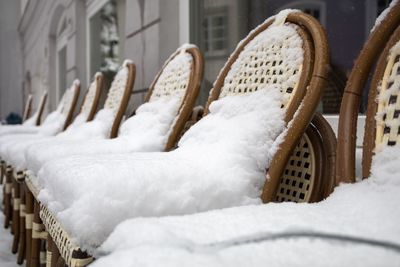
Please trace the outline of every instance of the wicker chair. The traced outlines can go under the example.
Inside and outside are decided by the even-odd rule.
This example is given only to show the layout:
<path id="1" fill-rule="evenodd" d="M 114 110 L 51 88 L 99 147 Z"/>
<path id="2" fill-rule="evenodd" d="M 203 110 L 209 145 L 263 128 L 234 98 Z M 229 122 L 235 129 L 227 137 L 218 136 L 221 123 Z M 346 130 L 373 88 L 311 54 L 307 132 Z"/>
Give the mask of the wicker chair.
<path id="1" fill-rule="evenodd" d="M 13 169 L 11 165 L 6 164 L 4 173 L 5 177 L 5 188 L 4 201 L 5 223 L 5 227 L 8 228 L 11 219 L 12 213 L 12 207 L 14 206 L 12 200 L 15 194 L 12 184 Z M 65 93 L 62 100 L 57 108 L 67 117 L 64 124 L 64 128 L 68 126 L 72 117 L 79 94 L 80 87 L 79 83 L 74 83 L 74 86 Z M 47 94 L 42 98 L 43 101 L 40 106 L 38 111 L 38 115 L 37 122 L 40 122 L 40 117 L 43 111 L 44 107 L 43 103 L 44 103 L 47 98 Z M 14 233 L 14 226 L 12 229 L 12 233 Z M 72 89 L 74 91 L 68 91 Z"/>
<path id="2" fill-rule="evenodd" d="M 34 196 L 36 196 L 36 190 L 26 179 L 16 178 L 25 181 L 24 185 L 26 206 L 25 204 L 26 236 L 26 246 L 27 254 L 26 258 L 30 266 L 37 266 L 45 264 L 46 257 L 42 257 L 44 252 L 40 252 L 40 248 L 43 247 L 42 243 L 47 237 L 47 232 L 46 232 L 39 216 L 39 205 Z M 115 115 L 110 134 L 110 138 L 116 137 L 121 122 L 129 102 L 134 82 L 136 70 L 135 65 L 129 61 L 125 61 L 121 69 L 117 74 L 110 88 L 104 107 L 105 108 L 113 110 Z M 96 88 L 96 92 L 100 93 L 102 85 L 102 75 L 98 74 L 95 76 Z M 96 109 L 92 107 L 88 115 L 88 120 L 94 117 Z M 99 95 L 95 94 L 94 99 L 99 102 Z M 87 95 L 88 101 L 92 99 L 92 94 Z M 86 108 L 84 103 L 81 111 L 84 111 Z M 24 172 L 20 174 L 25 178 L 25 174 Z M 127 76 L 125 76 L 124 72 L 127 72 Z"/>
<path id="3" fill-rule="evenodd" d="M 370 173 L 371 161 L 373 154 L 381 146 L 394 146 L 399 144 L 400 139 L 399 124 L 400 126 L 399 113 L 400 107 L 399 86 L 395 80 L 397 76 L 399 63 L 400 53 L 399 48 L 394 46 L 399 43 L 400 35 L 400 4 L 396 3 L 390 10 L 386 16 L 370 35 L 355 63 L 346 86 L 341 106 L 338 133 L 338 138 L 337 155 L 339 155 L 336 170 L 336 182 L 355 182 L 355 162 L 356 132 L 358 113 L 364 87 L 366 83 L 373 66 L 377 62 L 376 68 L 369 91 L 368 104 L 363 147 L 362 172 L 363 179 L 368 177 Z M 389 93 L 386 99 L 382 95 L 390 89 L 394 91 Z M 379 99 L 378 103 L 375 99 Z M 378 114 L 377 118 L 374 117 Z"/>
<path id="4" fill-rule="evenodd" d="M 16 198 L 20 197 L 19 214 L 17 214 L 18 206 L 14 206 L 13 225 L 18 219 L 19 223 L 19 241 L 16 234 L 14 237 L 12 251 L 15 252 L 18 246 L 17 264 L 21 264 L 26 257 L 30 255 L 30 247 L 31 233 L 27 233 L 25 214 L 25 207 L 26 203 L 25 192 L 27 190 L 24 183 L 25 175 L 23 171 L 19 171 L 14 173 L 13 180 L 13 186 Z M 103 75 L 100 73 L 96 73 L 93 81 L 90 85 L 87 91 L 81 106 L 80 114 L 86 114 L 86 121 L 90 121 L 93 120 L 97 110 L 100 98 L 100 95 L 103 84 Z M 26 243 L 27 235 L 29 240 Z M 15 231 L 17 230 L 17 226 L 15 226 Z"/>
<path id="5" fill-rule="evenodd" d="M 20 225 L 20 209 L 21 201 L 20 186 L 15 178 L 16 178 L 16 174 L 13 169 L 11 165 L 8 165 L 6 171 L 6 184 L 12 185 L 11 194 L 5 194 L 5 220 L 6 226 L 12 219 L 12 233 L 14 234 L 14 238 L 12 248 L 12 252 L 15 253 L 18 251 L 18 247 L 19 239 L 21 238 L 20 233 L 21 233 L 20 228 L 23 225 Z M 80 83 L 77 81 L 75 81 L 72 86 L 64 95 L 59 107 L 61 112 L 63 113 L 66 119 L 63 127 L 64 129 L 70 124 L 75 108 L 77 101 L 79 97 L 80 87 Z"/>
<path id="6" fill-rule="evenodd" d="M 283 164 L 279 163 L 280 169 L 270 168 L 269 174 L 271 178 L 278 180 L 277 187 L 263 198 L 267 201 L 269 196 L 273 201 L 276 196 L 275 192 L 279 185 L 280 177 L 293 150 L 297 145 L 311 120 L 318 103 L 327 73 L 328 59 L 327 45 L 324 32 L 317 21 L 310 16 L 299 12 L 288 14 L 285 25 L 292 25 L 303 42 L 304 61 L 293 69 L 284 69 L 285 63 L 280 57 L 280 52 L 290 46 L 290 41 L 275 43 L 271 46 L 262 45 L 249 49 L 247 45 L 256 37 L 270 27 L 274 20 L 269 20 L 261 25 L 242 41 L 233 53 L 218 77 L 211 92 L 204 113 L 208 114 L 208 108 L 212 101 L 229 95 L 246 94 L 256 91 L 263 86 L 271 84 L 282 84 L 282 91 L 287 97 L 288 101 L 281 104 L 286 112 L 285 120 L 288 124 L 288 136 L 292 138 L 286 138 L 281 145 L 286 149 L 280 149 L 274 161 L 284 161 Z M 40 215 L 49 234 L 53 241 L 48 243 L 58 248 L 61 256 L 69 266 L 82 266 L 88 264 L 92 259 L 88 257 L 77 261 L 76 257 L 84 254 L 47 208 L 42 205 Z M 228 79 L 227 75 L 239 56 L 244 51 L 249 52 L 249 56 L 236 68 L 237 72 Z M 298 77 L 293 86 L 284 83 L 290 75 Z M 322 173 L 322 177 L 327 177 L 328 173 Z M 324 155 L 328 160 L 331 155 Z M 303 101 L 308 105 L 301 105 Z M 318 124 L 321 120 L 316 119 Z M 318 185 L 314 188 L 323 187 Z M 192 116 L 197 117 L 194 112 Z M 53 264 L 58 260 L 54 259 Z"/>
<path id="7" fill-rule="evenodd" d="M 198 95 L 203 74 L 203 58 L 198 48 L 194 46 L 182 46 L 167 60 L 155 78 L 151 85 L 144 102 L 150 102 L 165 97 L 181 97 L 180 108 L 168 137 L 164 150 L 167 151 L 172 149 L 178 140 L 184 130 L 186 124 L 190 117 Z M 48 240 L 48 248 L 47 261 L 52 262 L 51 266 L 55 266 L 57 262 L 62 265 L 65 261 L 70 266 L 82 266 L 92 262 L 92 257 L 81 251 L 79 247 L 70 239 L 66 231 L 51 217 L 46 216 L 52 220 L 47 220 L 43 221 L 46 229 L 49 233 Z M 174 61 L 173 63 L 174 58 L 183 53 L 189 54 L 192 59 L 189 66 L 180 66 L 179 69 Z M 41 213 L 45 212 L 42 209 Z"/>

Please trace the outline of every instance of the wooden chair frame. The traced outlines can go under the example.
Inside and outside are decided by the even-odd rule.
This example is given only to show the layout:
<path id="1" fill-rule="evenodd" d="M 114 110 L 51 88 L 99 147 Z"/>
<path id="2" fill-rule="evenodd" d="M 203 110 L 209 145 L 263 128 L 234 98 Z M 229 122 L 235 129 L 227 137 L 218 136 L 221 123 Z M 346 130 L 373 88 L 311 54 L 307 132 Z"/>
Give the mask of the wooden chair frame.
<path id="1" fill-rule="evenodd" d="M 31 116 L 32 106 L 33 98 L 32 94 L 29 94 L 27 99 L 26 102 L 24 109 L 23 117 L 23 121 L 25 121 Z"/>
<path id="2" fill-rule="evenodd" d="M 340 111 L 338 133 L 337 155 L 339 155 L 336 168 L 336 182 L 347 182 L 351 183 L 355 182 L 355 162 L 356 134 L 358 114 L 364 87 L 368 79 L 368 75 L 378 58 L 381 54 L 393 33 L 400 24 L 400 4 L 396 3 L 391 9 L 387 15 L 380 24 L 374 30 L 370 35 L 354 64 L 354 66 L 345 88 Z M 370 103 L 367 112 L 367 120 L 364 139 L 363 166 L 363 177 L 369 176 L 371 158 L 374 145 L 375 134 L 373 130 L 375 126 L 372 118 L 375 107 Z M 375 91 L 377 79 L 380 78 L 379 68 L 371 85 L 372 91 Z M 387 59 L 382 59 L 380 63 Z M 369 103 L 374 102 L 369 99 Z"/>

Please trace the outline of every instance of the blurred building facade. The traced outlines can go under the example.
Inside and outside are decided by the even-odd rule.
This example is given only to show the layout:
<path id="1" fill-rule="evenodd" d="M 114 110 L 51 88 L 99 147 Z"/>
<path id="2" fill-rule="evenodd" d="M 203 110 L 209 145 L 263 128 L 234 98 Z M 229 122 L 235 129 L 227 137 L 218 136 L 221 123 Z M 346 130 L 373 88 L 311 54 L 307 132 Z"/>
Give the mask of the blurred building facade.
<path id="1" fill-rule="evenodd" d="M 8 0 L 0 2 L 0 118 L 4 118 L 9 112 L 22 112 L 23 101 L 27 94 L 33 93 L 36 101 L 46 89 L 49 94 L 49 110 L 54 109 L 64 90 L 76 78 L 82 82 L 82 88 L 86 88 L 96 71 L 101 71 L 111 79 L 117 68 L 125 58 L 133 60 L 137 67 L 137 74 L 129 113 L 143 101 L 146 90 L 162 64 L 177 47 L 184 43 L 191 42 L 197 44 L 203 52 L 206 61 L 205 75 L 198 104 L 204 104 L 217 74 L 237 44 L 250 30 L 270 16 L 285 8 L 293 8 L 302 10 L 316 17 L 326 29 L 331 49 L 332 69 L 330 83 L 325 93 L 320 109 L 324 113 L 338 113 L 342 91 L 349 71 L 376 18 L 383 9 L 389 5 L 390 0 L 219 0 Z"/>

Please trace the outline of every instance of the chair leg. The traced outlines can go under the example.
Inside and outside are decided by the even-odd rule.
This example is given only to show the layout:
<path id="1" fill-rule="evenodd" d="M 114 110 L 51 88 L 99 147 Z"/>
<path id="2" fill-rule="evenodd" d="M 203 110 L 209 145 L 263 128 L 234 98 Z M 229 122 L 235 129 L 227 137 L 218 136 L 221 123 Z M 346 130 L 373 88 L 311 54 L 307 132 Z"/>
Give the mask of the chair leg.
<path id="1" fill-rule="evenodd" d="M 65 267 L 66 266 L 65 259 L 64 261 L 63 257 L 59 256 L 56 267 Z"/>
<path id="2" fill-rule="evenodd" d="M 26 257 L 27 263 L 26 261 L 26 266 L 29 267 L 31 266 L 31 261 L 32 241 L 32 229 L 34 210 L 34 199 L 33 195 L 28 188 L 24 182 L 25 198 L 26 204 L 25 208 L 26 212 L 25 217 L 26 239 Z"/>
<path id="3" fill-rule="evenodd" d="M 25 210 L 25 206 L 26 202 L 25 197 L 24 183 L 20 183 L 22 184 L 19 184 L 21 198 L 20 211 L 20 236 L 18 253 L 17 262 L 18 264 L 22 264 L 24 260 L 26 257 L 26 229 Z"/>
<path id="4" fill-rule="evenodd" d="M 14 190 L 13 203 L 12 228 L 13 226 L 14 235 L 12 247 L 12 253 L 16 254 L 18 250 L 18 246 L 20 235 L 20 219 L 19 215 L 20 211 L 19 209 L 20 207 L 20 203 L 21 199 L 20 198 L 20 194 L 19 185 L 15 178 L 15 177 L 12 178 L 13 190 Z"/>
<path id="5" fill-rule="evenodd" d="M 57 247 L 54 242 L 50 236 L 48 236 L 48 250 L 50 255 L 50 259 L 47 260 L 50 264 L 51 267 L 53 267 L 57 266 L 58 259 L 60 258 L 60 253 Z"/>
<path id="6" fill-rule="evenodd" d="M 41 241 L 40 252 L 40 267 L 46 267 L 46 259 L 47 255 L 46 251 L 47 253 L 46 245 L 47 241 L 46 239 L 42 239 Z"/>
<path id="7" fill-rule="evenodd" d="M 34 198 L 34 213 L 32 229 L 32 234 L 31 255 L 31 267 L 39 267 L 40 265 L 40 248 L 41 242 L 40 233 L 42 229 L 40 229 L 42 224 L 41 220 L 39 216 L 40 208 L 39 204 Z"/>
<path id="8" fill-rule="evenodd" d="M 4 223 L 4 227 L 7 228 L 10 226 L 11 216 L 12 216 L 11 209 L 12 187 L 12 183 L 11 176 L 12 172 L 11 170 L 7 170 L 6 172 L 5 181 L 5 186 L 4 205 L 5 219 Z"/>

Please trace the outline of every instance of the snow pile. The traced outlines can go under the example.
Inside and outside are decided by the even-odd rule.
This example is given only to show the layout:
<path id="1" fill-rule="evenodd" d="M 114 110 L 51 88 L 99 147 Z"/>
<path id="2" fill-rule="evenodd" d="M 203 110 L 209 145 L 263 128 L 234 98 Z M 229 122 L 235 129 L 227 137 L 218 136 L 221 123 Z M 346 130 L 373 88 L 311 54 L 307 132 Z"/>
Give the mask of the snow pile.
<path id="1" fill-rule="evenodd" d="M 65 141 L 39 144 L 32 146 L 26 151 L 25 156 L 27 164 L 27 168 L 36 174 L 43 165 L 45 163 L 55 158 L 61 158 L 73 155 L 79 154 L 95 155 L 109 153 L 135 152 L 146 151 L 162 151 L 166 144 L 169 133 L 171 131 L 173 123 L 180 106 L 179 100 L 175 98 L 162 98 L 142 105 L 137 109 L 136 114 L 121 125 L 118 138 L 106 140 Z M 86 131 L 94 125 L 98 125 L 98 118 L 101 112 L 99 112 L 94 121 L 84 124 L 79 131 L 74 131 L 78 136 L 91 131 Z M 102 112 L 111 112 L 108 108 Z M 66 132 L 66 136 L 71 136 Z"/>
<path id="2" fill-rule="evenodd" d="M 115 118 L 115 115 L 113 111 L 108 109 L 103 109 L 98 112 L 93 120 L 89 122 L 86 122 L 87 118 L 87 114 L 82 114 L 75 119 L 73 124 L 64 132 L 59 134 L 58 136 L 72 140 L 73 139 L 89 139 L 98 138 L 102 139 L 107 138 L 110 134 L 111 128 Z"/>
<path id="3" fill-rule="evenodd" d="M 39 111 L 36 111 L 30 118 L 25 121 L 24 121 L 22 125 L 25 126 L 36 126 L 37 119 L 39 114 L 38 115 Z"/>
<path id="4" fill-rule="evenodd" d="M 139 218 L 126 221 L 120 224 L 98 251 L 99 255 L 109 254 L 108 256 L 98 259 L 92 266 L 201 266 L 264 266 L 267 261 L 269 266 L 364 266 L 397 266 L 400 262 L 400 254 L 390 250 L 356 243 L 332 241 L 315 237 L 319 233 L 365 238 L 399 244 L 400 236 L 400 209 L 398 208 L 400 183 L 399 177 L 400 171 L 400 147 L 387 147 L 373 158 L 372 177 L 355 184 L 341 184 L 330 197 L 322 202 L 313 204 L 273 203 L 262 205 L 238 207 L 201 213 L 187 216 L 155 218 Z M 312 234 L 315 238 L 299 237 L 268 239 L 273 235 L 278 236 L 293 233 Z M 262 242 L 262 237 L 267 238 Z M 255 241 L 261 237 L 261 241 Z"/>
<path id="5" fill-rule="evenodd" d="M 62 131 L 65 123 L 66 117 L 65 115 L 58 110 L 56 110 L 49 114 L 39 128 L 38 134 L 45 136 L 51 136 L 56 134 Z"/>
<path id="6" fill-rule="evenodd" d="M 282 98 L 279 88 L 270 86 L 253 93 L 226 97 L 216 101 L 210 107 L 210 114 L 201 120 L 186 133 L 179 144 L 179 148 L 171 152 L 163 153 L 145 153 L 81 156 L 74 156 L 48 162 L 40 171 L 36 182 L 44 188 L 39 195 L 40 201 L 48 207 L 73 237 L 77 239 L 82 247 L 91 250 L 102 243 L 117 224 L 129 218 L 144 216 L 160 216 L 176 214 L 184 214 L 232 206 L 261 203 L 259 198 L 265 179 L 265 169 L 278 146 L 273 142 L 284 129 L 283 111 L 280 107 Z"/>

